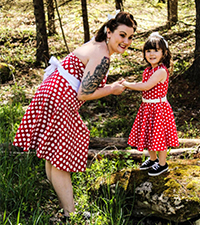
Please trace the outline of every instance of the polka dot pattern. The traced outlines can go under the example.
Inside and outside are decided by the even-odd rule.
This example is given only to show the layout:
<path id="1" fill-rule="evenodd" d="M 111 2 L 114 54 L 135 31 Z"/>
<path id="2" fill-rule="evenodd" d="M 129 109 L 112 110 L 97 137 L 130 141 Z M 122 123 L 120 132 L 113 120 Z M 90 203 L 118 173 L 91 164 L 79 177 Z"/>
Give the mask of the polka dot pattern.
<path id="1" fill-rule="evenodd" d="M 89 131 L 79 115 L 78 110 L 84 102 L 77 99 L 77 94 L 66 80 L 56 71 L 51 75 L 41 84 L 31 102 L 22 120 L 15 137 L 13 145 L 21 147 L 26 151 L 34 148 L 38 157 L 43 158 L 50 161 L 52 165 L 61 170 L 69 172 L 74 172 L 85 171 L 86 168 L 89 142 Z M 72 53 L 63 60 L 62 64 L 66 70 L 70 71 L 70 73 L 80 80 L 82 79 L 85 67 L 81 61 Z M 103 87 L 106 82 L 106 76 L 99 86 Z"/>
<path id="2" fill-rule="evenodd" d="M 179 146 L 179 145 L 175 121 L 172 109 L 168 101 L 160 103 L 146 103 L 142 102 L 138 112 L 131 131 L 129 136 L 128 143 L 129 145 L 137 147 L 138 151 L 143 151 L 144 148 L 150 151 L 162 151 L 166 150 L 168 146 Z M 159 83 L 151 89 L 147 91 L 143 91 L 142 97 L 146 99 L 155 99 L 164 97 L 167 94 L 169 78 L 169 73 L 167 69 L 164 65 L 161 65 L 153 69 L 149 68 L 151 67 L 146 68 L 143 74 L 143 82 L 147 82 L 147 81 L 156 70 L 163 68 L 167 71 L 167 80 L 163 83 Z"/>

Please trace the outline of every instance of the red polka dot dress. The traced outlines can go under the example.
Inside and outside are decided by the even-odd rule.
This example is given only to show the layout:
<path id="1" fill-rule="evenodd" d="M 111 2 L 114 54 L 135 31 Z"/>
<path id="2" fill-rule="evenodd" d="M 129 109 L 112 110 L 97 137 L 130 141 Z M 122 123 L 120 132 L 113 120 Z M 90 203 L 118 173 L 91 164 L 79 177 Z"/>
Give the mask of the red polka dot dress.
<path id="1" fill-rule="evenodd" d="M 177 132 L 173 112 L 171 107 L 168 101 L 164 101 L 166 102 L 152 103 L 142 102 L 133 125 L 128 141 L 129 145 L 137 147 L 138 151 L 143 151 L 144 148 L 150 151 L 162 151 L 166 150 L 168 146 L 179 146 Z M 163 83 L 160 82 L 150 90 L 141 92 L 144 99 L 157 99 L 165 97 L 167 93 L 168 87 L 169 77 L 169 73 L 167 69 L 164 65 L 160 65 L 153 69 L 149 67 L 144 70 L 142 83 L 146 82 L 157 69 L 164 68 L 167 72 L 167 80 Z"/>
<path id="2" fill-rule="evenodd" d="M 86 126 L 83 122 L 78 112 L 79 109 L 84 102 L 77 99 L 77 94 L 68 81 L 59 74 L 58 70 L 57 70 L 43 81 L 32 100 L 23 118 L 16 134 L 13 145 L 21 147 L 26 151 L 30 149 L 35 149 L 38 157 L 43 158 L 50 161 L 52 165 L 61 170 L 69 172 L 74 172 L 85 171 L 86 168 L 89 142 L 89 135 L 90 133 Z M 61 63 L 64 69 L 81 81 L 85 67 L 83 63 L 71 52 Z M 99 88 L 103 87 L 106 83 L 107 77 L 105 76 L 100 85 Z"/>

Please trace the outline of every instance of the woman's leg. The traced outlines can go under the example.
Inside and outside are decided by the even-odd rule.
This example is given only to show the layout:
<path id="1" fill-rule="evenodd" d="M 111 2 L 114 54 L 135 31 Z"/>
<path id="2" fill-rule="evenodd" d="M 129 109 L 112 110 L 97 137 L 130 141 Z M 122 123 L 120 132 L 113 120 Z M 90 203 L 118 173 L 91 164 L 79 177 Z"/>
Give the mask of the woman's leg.
<path id="1" fill-rule="evenodd" d="M 60 207 L 62 207 L 66 216 L 70 215 L 68 214 L 75 211 L 74 205 L 73 194 L 73 190 L 72 186 L 70 173 L 65 171 L 59 170 L 53 166 L 52 166 L 51 162 L 46 160 L 45 168 L 47 177 L 53 186 L 58 196 L 59 203 Z"/>
<path id="2" fill-rule="evenodd" d="M 51 180 L 51 182 L 58 196 L 58 198 L 60 201 L 64 211 L 64 215 L 69 216 L 69 213 L 74 212 L 75 212 L 73 194 L 73 190 L 71 181 L 71 177 L 70 173 L 65 171 L 59 170 L 56 167 L 52 166 L 51 171 L 51 176 L 50 174 Z"/>
<path id="3" fill-rule="evenodd" d="M 46 159 L 45 165 L 45 169 L 47 177 L 47 179 L 51 182 L 52 182 L 51 179 L 51 172 L 52 166 L 50 162 L 51 161 L 47 161 Z"/>

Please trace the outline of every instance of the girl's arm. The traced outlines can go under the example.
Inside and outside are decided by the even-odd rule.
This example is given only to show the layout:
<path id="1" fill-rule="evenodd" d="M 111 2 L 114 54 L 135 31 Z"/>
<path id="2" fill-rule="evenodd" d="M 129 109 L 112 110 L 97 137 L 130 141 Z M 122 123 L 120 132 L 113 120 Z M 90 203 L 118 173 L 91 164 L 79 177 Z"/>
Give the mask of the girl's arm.
<path id="1" fill-rule="evenodd" d="M 167 77 L 167 73 L 166 70 L 161 68 L 162 69 L 159 69 L 154 73 L 153 74 L 149 79 L 148 81 L 144 83 L 140 82 L 136 82 L 138 83 L 124 81 L 122 84 L 127 88 L 133 90 L 141 91 L 145 91 L 149 90 L 155 86 L 160 82 L 164 83 Z"/>
<path id="2" fill-rule="evenodd" d="M 81 101 L 90 100 L 101 98 L 111 94 L 115 94 L 116 95 L 120 94 L 124 91 L 125 87 L 122 84 L 123 81 L 113 82 L 115 83 L 108 85 L 106 85 L 102 88 L 98 88 L 101 82 L 105 76 L 109 68 L 110 61 L 108 57 L 104 56 L 101 57 L 103 58 L 95 57 L 91 57 L 86 66 L 79 90 L 78 91 L 77 96 L 78 100 L 83 100 Z"/>

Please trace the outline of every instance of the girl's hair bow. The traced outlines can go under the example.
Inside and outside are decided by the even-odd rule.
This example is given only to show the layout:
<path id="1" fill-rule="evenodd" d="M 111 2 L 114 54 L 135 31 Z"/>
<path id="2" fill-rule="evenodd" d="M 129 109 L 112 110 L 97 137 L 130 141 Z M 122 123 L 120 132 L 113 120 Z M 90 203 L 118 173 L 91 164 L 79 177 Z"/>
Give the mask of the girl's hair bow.
<path id="1" fill-rule="evenodd" d="M 163 36 L 161 36 L 158 32 L 155 32 L 151 33 L 152 34 L 148 37 L 159 37 L 159 38 L 164 40 L 166 46 L 168 49 L 168 43 Z"/>

